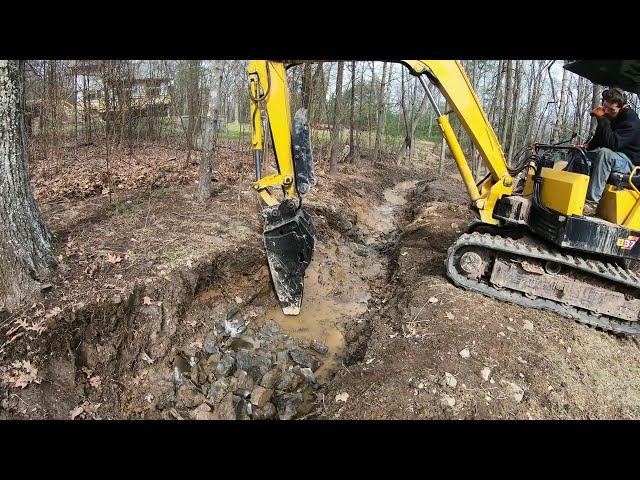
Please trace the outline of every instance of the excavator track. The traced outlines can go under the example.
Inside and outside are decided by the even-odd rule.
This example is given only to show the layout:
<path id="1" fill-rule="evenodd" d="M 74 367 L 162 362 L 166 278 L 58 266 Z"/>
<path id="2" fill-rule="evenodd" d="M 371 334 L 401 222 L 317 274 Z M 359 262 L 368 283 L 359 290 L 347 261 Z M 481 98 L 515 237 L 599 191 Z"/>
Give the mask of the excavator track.
<path id="1" fill-rule="evenodd" d="M 586 325 L 618 334 L 635 335 L 640 334 L 640 325 L 635 308 L 640 303 L 636 290 L 640 285 L 640 276 L 613 263 L 582 258 L 552 249 L 546 245 L 528 236 L 517 239 L 476 232 L 461 235 L 448 250 L 446 265 L 447 274 L 457 286 L 506 302 L 532 308 L 549 310 Z M 539 264 L 546 261 L 548 265 L 560 266 L 579 275 L 587 274 L 597 284 L 599 279 L 622 289 L 633 290 L 636 294 L 632 296 L 612 291 L 612 295 L 624 295 L 625 302 L 615 316 L 604 314 L 526 292 L 512 289 L 505 285 L 494 285 L 491 280 L 496 278 L 494 272 L 485 273 L 488 268 L 496 269 L 495 259 L 501 259 L 501 265 L 510 267 L 514 263 L 529 262 Z M 482 274 L 468 272 L 473 270 L 473 265 L 464 265 L 464 251 L 473 251 L 475 256 L 467 257 L 467 264 L 469 259 L 482 258 L 487 267 Z M 549 290 L 554 284 L 554 276 L 542 272 L 538 272 L 543 285 Z M 589 283 L 582 282 L 583 290 L 588 291 Z M 534 275 L 526 272 L 520 278 Z M 607 287 L 593 287 L 602 290 Z M 528 266 L 530 272 L 535 270 Z M 617 315 L 627 319 L 616 318 Z M 522 285 L 528 285 L 525 280 Z"/>

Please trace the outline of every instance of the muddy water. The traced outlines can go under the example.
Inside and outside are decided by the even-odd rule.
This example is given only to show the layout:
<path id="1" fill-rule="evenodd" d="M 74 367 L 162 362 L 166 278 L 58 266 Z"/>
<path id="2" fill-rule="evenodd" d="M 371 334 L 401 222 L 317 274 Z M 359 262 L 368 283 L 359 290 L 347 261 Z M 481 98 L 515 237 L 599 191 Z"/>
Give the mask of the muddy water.
<path id="1" fill-rule="evenodd" d="M 367 244 L 372 244 L 379 240 L 380 236 L 387 234 L 395 230 L 394 218 L 394 214 L 397 208 L 405 204 L 407 192 L 417 184 L 417 179 L 401 182 L 390 188 L 383 191 L 385 202 L 373 209 L 363 205 L 355 208 L 358 218 L 358 223 L 363 226 L 366 233 L 368 233 Z"/>
<path id="2" fill-rule="evenodd" d="M 306 273 L 303 299 L 300 314 L 296 316 L 288 316 L 283 314 L 279 306 L 274 306 L 266 312 L 265 321 L 272 320 L 278 324 L 281 330 L 297 340 L 319 341 L 329 347 L 326 355 L 318 355 L 324 363 L 316 373 L 321 382 L 327 381 L 328 375 L 340 365 L 340 360 L 345 348 L 345 342 L 342 325 L 347 321 L 355 319 L 366 312 L 368 302 L 371 296 L 369 292 L 369 280 L 384 273 L 383 260 L 372 248 L 365 257 L 357 255 L 349 246 L 324 245 L 320 239 L 317 244 L 313 259 Z M 362 209 L 358 214 L 358 220 L 368 227 L 368 244 L 377 241 L 380 235 L 388 233 L 395 229 L 394 214 L 397 208 L 407 202 L 405 198 L 408 191 L 416 185 L 417 181 L 404 181 L 383 192 L 386 202 L 374 209 Z"/>
<path id="3" fill-rule="evenodd" d="M 346 246 L 327 246 L 318 242 L 313 259 L 305 275 L 304 295 L 299 315 L 294 316 L 284 315 L 279 305 L 269 308 L 264 317 L 265 321 L 272 320 L 278 324 L 281 331 L 300 341 L 319 341 L 329 349 L 325 355 L 315 354 L 324 362 L 316 373 L 321 382 L 326 381 L 329 373 L 337 367 L 345 347 L 345 341 L 341 326 L 344 322 L 364 313 L 367 309 L 367 303 L 370 297 L 366 280 L 367 275 L 374 275 L 381 270 L 380 262 L 375 260 L 366 265 L 359 264 L 357 256 Z M 358 275 L 356 265 L 364 267 L 363 276 Z"/>

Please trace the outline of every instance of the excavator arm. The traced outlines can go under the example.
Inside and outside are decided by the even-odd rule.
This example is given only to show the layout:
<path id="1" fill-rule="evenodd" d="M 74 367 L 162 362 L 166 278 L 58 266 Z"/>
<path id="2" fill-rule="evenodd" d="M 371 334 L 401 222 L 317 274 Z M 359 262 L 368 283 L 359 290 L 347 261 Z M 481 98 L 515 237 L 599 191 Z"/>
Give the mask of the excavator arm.
<path id="1" fill-rule="evenodd" d="M 310 131 L 305 111 L 301 109 L 291 118 L 285 66 L 289 64 L 310 63 L 314 61 L 278 61 L 252 60 L 248 69 L 251 106 L 252 146 L 256 169 L 255 188 L 263 202 L 264 234 L 265 247 L 275 289 L 285 314 L 299 314 L 303 293 L 304 273 L 310 261 L 315 243 L 315 232 L 309 215 L 302 210 L 301 196 L 307 193 L 315 181 L 310 143 Z M 500 144 L 460 63 L 454 60 L 397 60 L 419 79 L 438 117 L 438 123 L 449 146 L 472 202 L 478 211 L 481 221 L 491 225 L 499 222 L 492 216 L 496 201 L 512 192 L 512 181 Z M 491 174 L 478 187 L 448 119 L 448 113 L 455 114 L 471 139 Z M 274 147 L 278 172 L 262 177 L 265 136 L 265 124 L 269 127 Z M 442 113 L 430 92 L 425 77 L 445 96 L 452 112 Z"/>
<path id="2" fill-rule="evenodd" d="M 303 294 L 304 274 L 312 255 L 315 244 L 315 231 L 309 215 L 302 209 L 301 195 L 305 194 L 315 182 L 310 139 L 310 130 L 304 109 L 300 110 L 291 118 L 285 68 L 284 62 L 252 60 L 248 68 L 251 105 L 252 147 L 256 172 L 255 188 L 263 202 L 262 215 L 264 219 L 264 241 L 270 272 L 284 314 L 295 315 L 299 313 Z M 265 137 L 263 125 L 269 126 L 276 157 L 277 173 L 262 177 Z"/>

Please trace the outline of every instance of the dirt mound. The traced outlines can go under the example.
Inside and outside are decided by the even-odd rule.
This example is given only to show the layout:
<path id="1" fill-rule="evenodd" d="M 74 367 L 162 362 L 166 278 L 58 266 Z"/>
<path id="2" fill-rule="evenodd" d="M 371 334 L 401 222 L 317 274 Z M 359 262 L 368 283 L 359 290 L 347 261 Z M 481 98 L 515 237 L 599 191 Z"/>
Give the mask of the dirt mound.
<path id="1" fill-rule="evenodd" d="M 639 418 L 640 402 L 632 393 L 640 385 L 640 379 L 632 367 L 640 356 L 637 339 L 621 339 L 605 333 L 595 331 L 549 312 L 525 309 L 455 288 L 446 278 L 444 264 L 447 248 L 472 218 L 466 207 L 444 200 L 444 195 L 455 188 L 446 181 L 437 181 L 418 184 L 408 209 L 414 214 L 399 236 L 395 250 L 394 293 L 373 323 L 373 330 L 363 362 L 339 373 L 328 389 L 325 418 L 364 418 L 387 419 L 438 418 L 519 418 Z M 347 394 L 348 402 L 340 401 Z"/>

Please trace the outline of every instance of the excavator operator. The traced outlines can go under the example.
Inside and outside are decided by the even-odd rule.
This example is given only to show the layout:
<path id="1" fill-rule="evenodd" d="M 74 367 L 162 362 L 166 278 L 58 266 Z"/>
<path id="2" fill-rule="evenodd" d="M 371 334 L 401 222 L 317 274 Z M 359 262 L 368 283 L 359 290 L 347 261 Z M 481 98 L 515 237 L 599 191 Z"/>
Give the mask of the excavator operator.
<path id="1" fill-rule="evenodd" d="M 603 91 L 602 96 L 602 106 L 594 109 L 589 114 L 597 118 L 597 127 L 593 137 L 587 145 L 587 155 L 591 163 L 590 174 L 590 179 L 587 192 L 584 214 L 590 215 L 594 214 L 602 195 L 611 172 L 628 175 L 636 165 L 640 165 L 640 118 L 627 102 L 626 95 L 616 88 L 610 88 Z"/>

